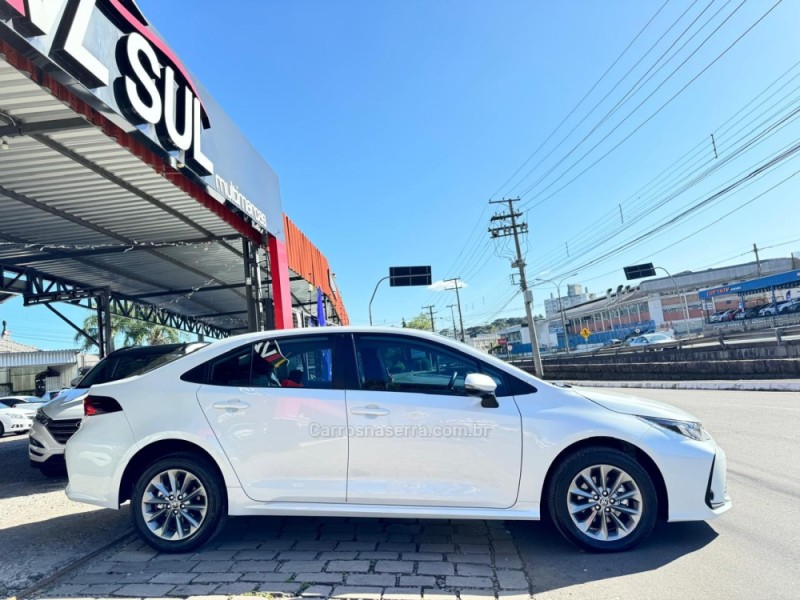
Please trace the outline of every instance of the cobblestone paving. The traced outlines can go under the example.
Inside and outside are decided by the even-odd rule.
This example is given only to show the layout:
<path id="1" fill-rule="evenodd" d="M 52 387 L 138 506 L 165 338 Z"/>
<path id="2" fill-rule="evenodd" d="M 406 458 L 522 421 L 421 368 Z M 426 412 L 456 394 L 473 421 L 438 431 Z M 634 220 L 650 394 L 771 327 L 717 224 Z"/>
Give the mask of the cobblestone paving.
<path id="1" fill-rule="evenodd" d="M 452 600 L 489 599 L 529 600 L 531 587 L 513 538 L 503 522 L 389 519 L 288 518 L 232 518 L 223 534 L 198 552 L 179 555 L 160 554 L 136 539 L 121 549 L 102 556 L 37 594 L 37 598 L 111 598 L 200 597 L 217 600 L 238 596 L 329 598 L 376 600 Z"/>

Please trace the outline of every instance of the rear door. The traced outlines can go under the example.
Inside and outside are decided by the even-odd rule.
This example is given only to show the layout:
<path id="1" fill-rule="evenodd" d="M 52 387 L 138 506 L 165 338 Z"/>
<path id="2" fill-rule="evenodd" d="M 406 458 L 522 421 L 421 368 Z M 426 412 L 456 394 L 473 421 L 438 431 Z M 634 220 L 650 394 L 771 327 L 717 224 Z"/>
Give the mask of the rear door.
<path id="1" fill-rule="evenodd" d="M 346 430 L 345 393 L 336 376 L 336 336 L 312 333 L 277 340 L 267 337 L 255 344 L 249 344 L 209 362 L 206 368 L 205 383 L 198 391 L 198 400 L 215 434 L 227 455 L 248 496 L 256 501 L 295 502 L 346 502 L 347 441 Z M 332 434 L 325 437 L 314 436 L 321 428 Z"/>

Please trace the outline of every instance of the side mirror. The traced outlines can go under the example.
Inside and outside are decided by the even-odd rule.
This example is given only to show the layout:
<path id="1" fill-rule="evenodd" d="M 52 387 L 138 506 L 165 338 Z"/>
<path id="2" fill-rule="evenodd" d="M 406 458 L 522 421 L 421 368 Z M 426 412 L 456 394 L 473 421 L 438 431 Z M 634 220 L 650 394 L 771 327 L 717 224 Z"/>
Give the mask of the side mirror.
<path id="1" fill-rule="evenodd" d="M 81 376 L 73 378 L 70 382 L 70 387 L 75 388 L 82 378 L 80 377 Z"/>
<path id="2" fill-rule="evenodd" d="M 497 386 L 496 382 L 490 377 L 484 374 L 474 373 L 469 373 L 465 379 L 465 391 L 467 395 L 481 397 L 481 406 L 485 408 L 498 408 L 499 404 L 496 398 L 495 393 Z"/>

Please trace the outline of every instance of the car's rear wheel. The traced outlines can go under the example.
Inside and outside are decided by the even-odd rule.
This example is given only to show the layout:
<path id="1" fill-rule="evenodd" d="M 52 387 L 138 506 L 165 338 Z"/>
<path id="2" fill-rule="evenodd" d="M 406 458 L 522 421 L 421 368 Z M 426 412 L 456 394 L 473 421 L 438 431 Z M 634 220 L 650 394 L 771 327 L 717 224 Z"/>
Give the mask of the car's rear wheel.
<path id="1" fill-rule="evenodd" d="M 598 447 L 582 449 L 568 457 L 558 465 L 551 481 L 548 497 L 549 513 L 558 530 L 567 540 L 587 550 L 599 552 L 611 552 L 627 550 L 641 543 L 652 531 L 658 512 L 656 491 L 652 479 L 645 469 L 631 456 L 616 449 Z"/>
<path id="2" fill-rule="evenodd" d="M 193 550 L 207 542 L 221 530 L 227 517 L 227 505 L 223 484 L 216 470 L 203 458 L 192 454 L 177 453 L 159 460 L 144 470 L 135 482 L 131 502 L 133 524 L 140 536 L 152 547 L 163 552 L 185 552 Z"/>

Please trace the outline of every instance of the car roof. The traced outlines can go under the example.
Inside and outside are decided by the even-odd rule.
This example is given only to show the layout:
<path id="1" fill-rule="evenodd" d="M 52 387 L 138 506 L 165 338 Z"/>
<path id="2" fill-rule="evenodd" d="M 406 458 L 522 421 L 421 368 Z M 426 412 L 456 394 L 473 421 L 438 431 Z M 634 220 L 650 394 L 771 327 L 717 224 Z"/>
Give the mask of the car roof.
<path id="1" fill-rule="evenodd" d="M 199 344 L 204 342 L 189 342 L 187 343 L 181 343 L 165 344 L 145 346 L 133 346 L 122 348 L 111 353 L 107 356 L 110 357 L 124 355 L 138 355 L 163 354 L 186 347 L 190 346 L 194 344 Z"/>
<path id="2" fill-rule="evenodd" d="M 184 370 L 200 364 L 211 358 L 245 344 L 267 339 L 280 342 L 281 339 L 299 335 L 307 336 L 358 333 L 414 337 L 444 345 L 493 365 L 504 371 L 509 371 L 523 380 L 528 380 L 536 386 L 553 385 L 534 376 L 498 358 L 480 351 L 468 345 L 436 333 L 408 328 L 356 326 L 328 326 L 315 328 L 301 328 L 278 330 L 271 330 L 241 334 L 213 341 L 205 346 L 159 369 L 167 370 L 171 369 Z M 144 378 L 150 374 L 143 374 Z"/>

